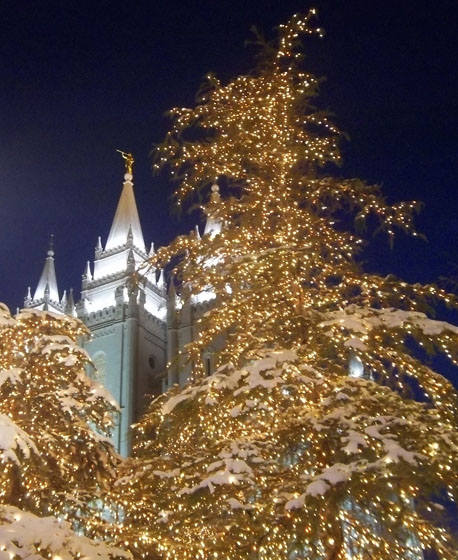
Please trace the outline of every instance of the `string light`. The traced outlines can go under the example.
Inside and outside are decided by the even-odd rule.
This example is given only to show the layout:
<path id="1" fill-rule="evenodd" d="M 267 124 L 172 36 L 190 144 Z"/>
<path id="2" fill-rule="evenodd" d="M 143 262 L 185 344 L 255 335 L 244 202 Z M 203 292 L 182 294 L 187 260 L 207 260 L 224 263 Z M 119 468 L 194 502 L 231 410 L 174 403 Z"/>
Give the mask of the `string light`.
<path id="1" fill-rule="evenodd" d="M 0 492 L 0 501 L 40 516 L 52 515 L 71 522 L 76 529 L 85 528 L 89 533 L 103 521 L 103 507 L 108 489 L 113 483 L 116 469 L 120 461 L 109 439 L 117 412 L 117 406 L 105 390 L 86 375 L 86 369 L 92 368 L 88 354 L 78 346 L 78 338 L 89 335 L 86 327 L 76 319 L 47 312 L 24 310 L 13 318 L 4 304 L 0 304 L 0 418 L 2 422 Z"/>
<path id="2" fill-rule="evenodd" d="M 154 255 L 147 266 L 162 268 L 182 256 L 174 270 L 188 299 L 208 290 L 217 297 L 201 311 L 196 327 L 198 334 L 183 355 L 193 363 L 193 382 L 185 389 L 174 388 L 156 400 L 136 428 L 134 455 L 126 464 L 113 497 L 124 511 L 123 523 L 115 529 L 117 539 L 143 558 L 245 560 L 291 559 L 420 560 L 428 549 L 444 560 L 456 558 L 456 542 L 437 519 L 447 502 L 456 500 L 458 476 L 457 395 L 451 384 L 419 359 L 418 346 L 441 353 L 458 365 L 458 328 L 426 317 L 431 305 L 439 303 L 458 308 L 456 298 L 433 285 L 411 285 L 395 278 L 367 274 L 358 263 L 364 225 L 376 222 L 391 242 L 396 228 L 417 236 L 413 223 L 417 202 L 388 204 L 377 187 L 358 179 L 340 179 L 325 174 L 328 164 L 340 164 L 339 131 L 326 113 L 316 110 L 311 102 L 318 92 L 319 80 L 300 69 L 300 36 L 323 33 L 312 25 L 314 9 L 306 16 L 295 16 L 279 29 L 276 44 L 264 46 L 256 69 L 225 84 L 210 74 L 195 108 L 173 108 L 171 129 L 157 151 L 155 168 L 168 167 L 179 182 L 175 197 L 179 206 L 218 179 L 226 196 L 201 206 L 205 214 L 222 227 L 217 235 L 184 235 Z M 206 379 L 201 359 L 208 347 L 216 347 L 224 336 L 224 344 L 216 359 L 221 369 Z M 352 355 L 362 363 L 361 377 L 348 376 L 348 361 Z"/>

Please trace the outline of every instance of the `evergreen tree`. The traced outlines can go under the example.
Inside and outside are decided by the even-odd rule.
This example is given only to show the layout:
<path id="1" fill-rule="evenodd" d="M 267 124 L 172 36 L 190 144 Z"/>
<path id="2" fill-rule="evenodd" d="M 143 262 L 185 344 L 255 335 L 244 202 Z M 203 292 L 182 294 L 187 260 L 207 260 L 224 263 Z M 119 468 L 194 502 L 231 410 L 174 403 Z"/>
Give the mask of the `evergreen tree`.
<path id="1" fill-rule="evenodd" d="M 392 239 L 396 227 L 416 236 L 411 217 L 416 203 L 387 204 L 377 187 L 358 179 L 340 179 L 327 174 L 327 165 L 339 163 L 339 132 L 327 115 L 311 106 L 320 81 L 302 70 L 299 36 L 322 32 L 312 27 L 313 10 L 306 17 L 296 16 L 279 29 L 275 44 L 261 42 L 261 55 L 253 72 L 224 84 L 210 75 L 193 108 L 172 110 L 172 127 L 157 153 L 156 167 L 169 166 L 179 185 L 176 194 L 178 206 L 217 179 L 227 196 L 214 196 L 202 209 L 221 232 L 181 237 L 154 257 L 150 264 L 161 267 L 178 255 L 184 256 L 175 268 L 186 298 L 197 298 L 206 292 L 215 300 L 198 322 L 199 336 L 185 351 L 193 366 L 193 381 L 183 392 L 177 387 L 157 399 L 138 426 L 135 453 L 117 487 L 126 516 L 120 531 L 121 539 L 148 558 L 182 559 L 302 559 L 316 560 L 421 559 L 428 549 L 442 559 L 458 558 L 456 544 L 444 520 L 457 495 L 457 395 L 451 383 L 421 359 L 425 351 L 441 353 L 457 365 L 458 327 L 431 319 L 432 305 L 457 305 L 454 297 L 432 285 L 423 286 L 364 272 L 358 261 L 364 225 L 376 225 Z M 226 341 L 218 357 L 220 369 L 204 379 L 201 355 L 223 334 Z"/>
<path id="2" fill-rule="evenodd" d="M 100 520 L 104 496 L 113 482 L 119 459 L 109 439 L 117 407 L 112 398 L 102 387 L 87 376 L 85 370 L 90 365 L 90 357 L 77 344 L 78 337 L 88 335 L 87 330 L 78 320 L 44 311 L 22 310 L 14 319 L 3 304 L 0 309 L 0 454 L 3 466 L 0 478 L 0 500 L 2 504 L 15 507 L 40 516 L 54 515 L 70 521 L 80 529 L 84 526 L 88 529 Z"/>

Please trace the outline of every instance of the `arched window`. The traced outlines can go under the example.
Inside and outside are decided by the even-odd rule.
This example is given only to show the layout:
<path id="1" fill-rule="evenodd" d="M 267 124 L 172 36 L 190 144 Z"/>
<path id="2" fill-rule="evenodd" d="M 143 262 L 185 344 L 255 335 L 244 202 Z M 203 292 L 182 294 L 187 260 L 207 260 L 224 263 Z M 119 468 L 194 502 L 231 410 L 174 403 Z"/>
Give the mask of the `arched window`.
<path id="1" fill-rule="evenodd" d="M 94 379 L 105 386 L 106 378 L 107 361 L 105 352 L 101 351 L 97 351 L 92 358 L 94 366 Z"/>

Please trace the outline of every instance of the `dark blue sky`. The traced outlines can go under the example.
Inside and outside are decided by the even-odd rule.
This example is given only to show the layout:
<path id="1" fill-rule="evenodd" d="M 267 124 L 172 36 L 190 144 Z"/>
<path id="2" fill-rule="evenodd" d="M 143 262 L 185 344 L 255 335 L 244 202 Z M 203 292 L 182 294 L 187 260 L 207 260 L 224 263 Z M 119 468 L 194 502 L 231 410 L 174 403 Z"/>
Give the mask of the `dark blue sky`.
<path id="1" fill-rule="evenodd" d="M 37 1 L 6 0 L 2 4 L 2 32 L 0 36 L 0 193 L 0 299 L 13 308 L 21 304 L 28 285 L 35 287 L 44 261 L 49 234 L 55 234 L 57 276 L 60 290 L 72 286 L 78 291 L 86 259 L 91 259 L 98 234 L 105 242 L 121 189 L 123 166 L 116 148 L 132 151 L 136 158 L 134 182 L 145 239 L 162 246 L 179 233 L 189 230 L 196 217 L 180 222 L 169 213 L 172 187 L 165 176 L 151 177 L 149 155 L 152 144 L 161 140 L 168 125 L 162 114 L 174 105 L 191 105 L 204 73 L 214 71 L 224 79 L 246 72 L 252 65 L 252 50 L 244 45 L 253 23 L 270 35 L 274 26 L 286 21 L 293 12 L 306 11 L 312 4 L 300 1 L 238 0 L 164 1 Z M 346 163 L 336 173 L 382 183 L 389 201 L 416 198 L 426 203 L 417 223 L 428 238 L 428 243 L 400 238 L 391 251 L 378 240 L 368 254 L 368 269 L 395 273 L 410 281 L 431 281 L 450 272 L 451 263 L 458 263 L 457 129 L 458 121 L 458 81 L 456 67 L 458 52 L 456 1 L 386 0 L 317 0 L 320 24 L 328 32 L 324 40 L 311 39 L 305 43 L 307 68 L 326 78 L 318 105 L 333 110 L 337 124 L 352 138 L 342 146 Z"/>

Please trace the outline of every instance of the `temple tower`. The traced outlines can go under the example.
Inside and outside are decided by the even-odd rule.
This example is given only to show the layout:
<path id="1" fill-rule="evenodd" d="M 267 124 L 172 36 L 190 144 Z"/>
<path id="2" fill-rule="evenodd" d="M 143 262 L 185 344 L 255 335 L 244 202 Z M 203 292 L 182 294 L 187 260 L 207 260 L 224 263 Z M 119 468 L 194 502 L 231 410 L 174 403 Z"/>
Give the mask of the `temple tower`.
<path id="1" fill-rule="evenodd" d="M 98 379 L 111 393 L 121 407 L 119 422 L 114 435 L 114 443 L 118 451 L 125 456 L 130 452 L 130 427 L 143 411 L 150 396 L 162 393 L 163 378 L 166 374 L 166 296 L 162 273 L 158 279 L 156 270 L 150 270 L 140 283 L 134 282 L 132 276 L 137 266 L 144 262 L 148 257 L 139 218 L 133 189 L 132 160 L 128 160 L 121 195 L 105 247 L 98 237 L 93 264 L 87 263 L 82 279 L 81 299 L 76 308 L 77 315 L 91 331 L 91 340 L 82 342 L 96 366 Z"/>
<path id="2" fill-rule="evenodd" d="M 173 278 L 170 280 L 167 298 L 167 345 L 168 367 L 167 378 L 164 384 L 164 389 L 167 389 L 178 383 L 182 388 L 189 380 L 193 369 L 193 364 L 186 360 L 185 346 L 195 340 L 198 335 L 198 329 L 197 324 L 201 316 L 211 308 L 216 295 L 210 290 L 206 290 L 198 294 L 190 295 L 186 287 L 182 285 L 180 296 L 177 295 Z M 222 224 L 214 215 L 214 211 L 220 203 L 219 185 L 215 181 L 211 188 L 210 207 L 207 213 L 203 235 L 213 237 L 221 232 Z M 214 341 L 214 345 L 207 348 L 201 357 L 205 374 L 210 375 L 215 371 L 215 355 L 222 347 L 225 335 L 221 335 Z M 196 226 L 194 234 L 200 239 L 200 227 Z"/>
<path id="3" fill-rule="evenodd" d="M 133 157 L 123 153 L 126 165 L 122 190 L 105 246 L 100 236 L 96 244 L 93 262 L 87 261 L 82 278 L 81 298 L 75 307 L 72 290 L 59 296 L 55 269 L 53 239 L 51 239 L 42 273 L 35 292 L 29 288 L 23 306 L 79 317 L 91 331 L 91 339 L 80 341 L 81 346 L 87 350 L 96 368 L 88 372 L 108 389 L 120 406 L 121 410 L 113 439 L 116 449 L 125 456 L 130 452 L 130 427 L 140 416 L 153 397 L 158 395 L 175 384 L 186 385 L 192 370 L 192 364 L 185 359 L 184 348 L 198 335 L 197 322 L 200 316 L 210 309 L 215 295 L 209 290 L 190 297 L 184 286 L 177 295 L 172 277 L 167 292 L 162 271 L 150 270 L 137 282 L 134 277 L 136 271 L 154 251 L 154 246 L 147 252 L 135 200 L 132 169 Z M 222 339 L 205 351 L 202 358 L 207 376 L 215 370 L 214 356 L 222 343 Z M 210 211 L 207 215 L 203 235 L 215 236 L 221 231 L 221 225 Z M 216 182 L 211 189 L 211 202 L 215 209 L 221 199 Z M 194 234 L 200 236 L 198 227 Z"/>

